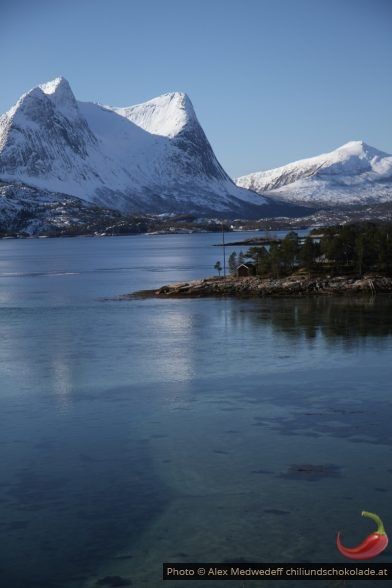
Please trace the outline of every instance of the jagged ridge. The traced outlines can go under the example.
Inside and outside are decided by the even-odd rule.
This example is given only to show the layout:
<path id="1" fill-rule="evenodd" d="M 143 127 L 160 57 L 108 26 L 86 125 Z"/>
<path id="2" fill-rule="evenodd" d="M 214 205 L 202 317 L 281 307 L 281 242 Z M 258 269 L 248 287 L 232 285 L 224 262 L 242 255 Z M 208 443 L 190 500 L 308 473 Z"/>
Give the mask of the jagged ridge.
<path id="1" fill-rule="evenodd" d="M 16 105 L 0 118 L 0 181 L 12 183 L 16 182 L 51 192 L 62 193 L 123 211 L 162 212 L 196 212 L 226 216 L 248 215 L 261 216 L 266 199 L 236 186 L 220 165 L 198 121 L 190 100 L 185 94 L 177 93 L 167 94 L 143 104 L 125 108 L 116 108 L 77 101 L 67 81 L 61 77 L 35 88 L 20 98 Z"/>

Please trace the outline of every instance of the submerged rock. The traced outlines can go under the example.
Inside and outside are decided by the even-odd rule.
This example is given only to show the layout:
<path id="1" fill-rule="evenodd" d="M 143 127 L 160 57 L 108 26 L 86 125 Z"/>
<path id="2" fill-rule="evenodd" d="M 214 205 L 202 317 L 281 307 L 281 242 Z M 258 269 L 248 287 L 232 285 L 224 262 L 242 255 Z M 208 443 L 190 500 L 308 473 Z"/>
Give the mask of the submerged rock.
<path id="1" fill-rule="evenodd" d="M 324 464 L 320 465 L 308 464 L 294 464 L 288 468 L 286 473 L 281 474 L 280 477 L 290 479 L 314 481 L 327 477 L 340 477 L 340 470 L 339 466 L 332 464 Z"/>

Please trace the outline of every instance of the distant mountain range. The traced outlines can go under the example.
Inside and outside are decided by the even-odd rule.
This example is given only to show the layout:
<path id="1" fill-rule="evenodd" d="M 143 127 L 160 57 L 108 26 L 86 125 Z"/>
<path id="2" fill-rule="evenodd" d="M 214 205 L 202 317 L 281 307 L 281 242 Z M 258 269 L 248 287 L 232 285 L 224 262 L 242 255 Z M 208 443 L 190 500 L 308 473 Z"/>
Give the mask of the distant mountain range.
<path id="1" fill-rule="evenodd" d="M 231 219 L 235 218 L 300 217 L 322 208 L 386 203 L 392 201 L 392 157 L 362 142 L 351 142 L 330 153 L 299 161 L 276 169 L 252 174 L 232 180 L 220 165 L 197 118 L 189 97 L 181 92 L 169 93 L 139 105 L 120 108 L 77 101 L 66 79 L 59 77 L 25 93 L 10 110 L 0 117 L 0 234 L 8 231 L 33 233 L 62 231 L 74 227 L 94 227 L 103 232 L 109 222 L 117 226 L 123 222 L 118 215 L 126 217 L 124 227 L 133 226 L 136 221 L 128 215 L 168 214 Z"/>
<path id="2" fill-rule="evenodd" d="M 68 82 L 60 77 L 25 93 L 12 108 L 0 118 L 0 181 L 6 184 L 19 184 L 55 194 L 63 194 L 124 212 L 185 213 L 198 213 L 202 215 L 239 216 L 264 216 L 268 201 L 255 193 L 236 186 L 220 165 L 197 119 L 190 99 L 184 93 L 169 93 L 142 104 L 123 108 L 115 108 L 76 100 Z"/>
<path id="3" fill-rule="evenodd" d="M 238 186 L 249 189 L 269 197 L 276 201 L 299 204 L 319 208 L 353 205 L 375 204 L 388 202 L 392 202 L 392 156 L 376 149 L 361 141 L 352 141 L 331 152 L 307 159 L 300 160 L 278 168 L 254 173 L 237 178 L 235 181 Z"/>

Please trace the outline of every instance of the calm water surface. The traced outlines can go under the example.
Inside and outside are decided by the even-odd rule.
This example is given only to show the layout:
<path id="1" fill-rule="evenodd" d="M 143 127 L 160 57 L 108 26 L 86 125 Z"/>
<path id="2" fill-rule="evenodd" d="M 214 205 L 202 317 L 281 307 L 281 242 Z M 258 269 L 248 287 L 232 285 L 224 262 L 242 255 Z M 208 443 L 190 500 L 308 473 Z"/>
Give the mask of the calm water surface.
<path id="1" fill-rule="evenodd" d="M 162 582 L 162 562 L 213 561 L 344 562 L 334 546 L 338 529 L 346 545 L 358 544 L 374 527 L 372 521 L 360 518 L 362 509 L 380 514 L 387 530 L 392 528 L 392 397 L 391 392 L 392 304 L 389 298 L 233 300 L 229 299 L 117 301 L 115 297 L 126 292 L 213 274 L 212 265 L 221 257 L 218 234 L 196 234 L 89 239 L 0 241 L 0 511 L 0 571 L 4 588 L 91 588 L 95 586 L 128 585 L 143 588 L 190 586 L 188 582 Z M 375 562 L 391 562 L 390 547 Z M 269 582 L 273 587 L 285 586 L 285 582 Z M 199 586 L 217 585 L 207 581 Z"/>

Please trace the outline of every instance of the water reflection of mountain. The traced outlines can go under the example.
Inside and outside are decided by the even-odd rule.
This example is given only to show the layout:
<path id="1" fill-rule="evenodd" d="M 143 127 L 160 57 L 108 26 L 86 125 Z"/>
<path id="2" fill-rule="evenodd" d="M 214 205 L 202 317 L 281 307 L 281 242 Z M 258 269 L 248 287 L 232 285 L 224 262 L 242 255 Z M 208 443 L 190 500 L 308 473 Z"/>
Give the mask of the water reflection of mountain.
<path id="1" fill-rule="evenodd" d="M 388 296 L 379 296 L 371 299 L 361 298 L 316 297 L 305 299 L 268 299 L 258 300 L 256 304 L 247 302 L 239 308 L 233 307 L 233 314 L 241 315 L 241 320 L 252 321 L 253 325 L 266 326 L 270 325 L 273 329 L 291 339 L 295 340 L 304 338 L 311 339 L 321 336 L 328 341 L 341 340 L 349 344 L 367 337 L 373 337 L 384 338 L 392 335 L 392 298 Z M 239 316 L 233 318 L 239 320 Z"/>

